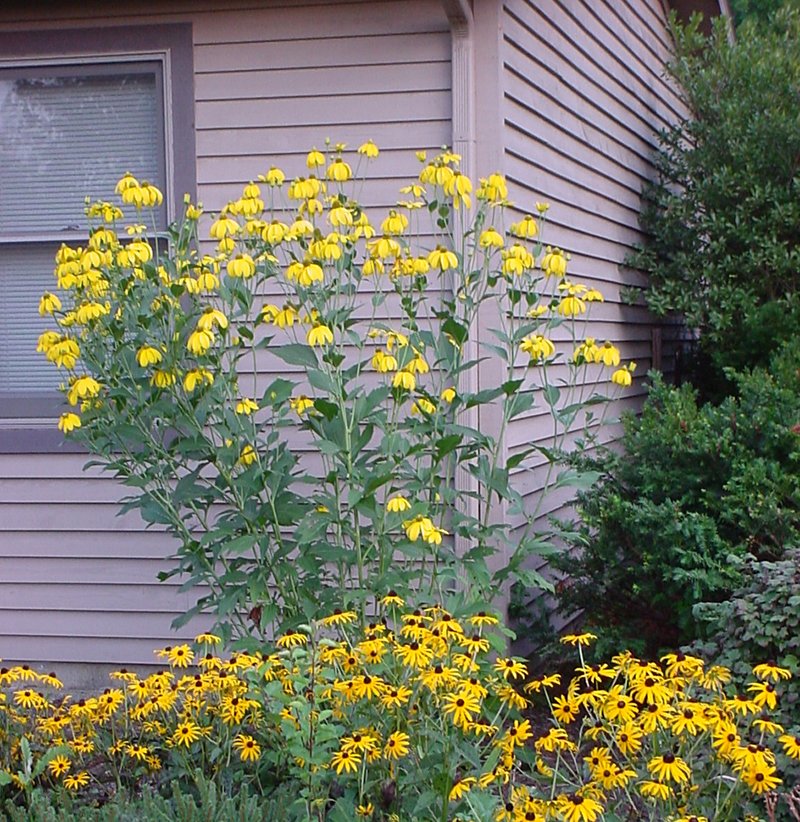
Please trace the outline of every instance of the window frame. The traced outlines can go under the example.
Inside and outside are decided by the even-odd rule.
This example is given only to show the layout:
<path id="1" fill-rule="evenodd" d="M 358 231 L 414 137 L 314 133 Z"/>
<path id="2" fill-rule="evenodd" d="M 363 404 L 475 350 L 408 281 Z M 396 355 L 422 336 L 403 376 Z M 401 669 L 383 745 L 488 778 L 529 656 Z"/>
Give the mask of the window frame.
<path id="1" fill-rule="evenodd" d="M 175 219 L 185 193 L 196 198 L 196 159 L 194 117 L 194 84 L 192 28 L 190 22 L 148 26 L 113 26 L 84 29 L 0 32 L 0 70 L 39 72 L 49 67 L 62 74 L 69 73 L 102 74 L 104 69 L 121 71 L 128 62 L 132 70 L 153 71 L 156 63 L 160 68 L 156 72 L 156 90 L 161 92 L 159 138 L 163 146 L 166 216 L 167 224 Z M 56 392 L 49 398 L 17 391 L 0 394 L 0 453 L 42 453 L 81 449 L 65 440 L 55 425 L 58 414 L 66 408 L 63 399 Z M 58 232 L 58 237 L 4 236 L 0 247 L 16 243 L 84 240 L 86 233 Z"/>

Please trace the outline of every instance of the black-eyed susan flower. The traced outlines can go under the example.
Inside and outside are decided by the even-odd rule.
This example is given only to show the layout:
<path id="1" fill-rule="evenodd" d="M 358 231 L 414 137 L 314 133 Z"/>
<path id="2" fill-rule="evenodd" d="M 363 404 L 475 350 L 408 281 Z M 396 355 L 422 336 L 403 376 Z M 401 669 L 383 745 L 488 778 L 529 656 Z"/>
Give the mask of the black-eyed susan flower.
<path id="1" fill-rule="evenodd" d="M 82 771 L 77 773 L 65 776 L 64 785 L 67 790 L 74 792 L 76 792 L 90 783 L 90 777 L 88 771 Z"/>
<path id="2" fill-rule="evenodd" d="M 559 798 L 557 805 L 558 811 L 561 817 L 566 822 L 594 822 L 598 819 L 602 819 L 604 809 L 602 804 L 589 796 L 577 792 Z"/>
<path id="3" fill-rule="evenodd" d="M 547 689 L 559 686 L 561 683 L 561 674 L 554 674 L 532 680 L 523 686 L 523 690 L 527 693 L 538 693 L 543 689 Z"/>
<path id="4" fill-rule="evenodd" d="M 626 757 L 630 757 L 638 753 L 642 748 L 643 744 L 644 732 L 638 725 L 633 722 L 627 722 L 619 727 L 615 735 L 615 743 L 620 752 Z"/>
<path id="5" fill-rule="evenodd" d="M 167 655 L 170 664 L 175 667 L 184 668 L 188 667 L 192 662 L 194 658 L 194 653 L 188 645 L 184 644 L 171 647 Z"/>
<path id="6" fill-rule="evenodd" d="M 480 703 L 473 693 L 466 690 L 460 690 L 445 695 L 443 701 L 443 712 L 448 715 L 456 726 L 466 730 L 476 715 L 480 713 L 481 708 Z"/>
<path id="7" fill-rule="evenodd" d="M 597 639 L 597 635 L 590 632 L 583 632 L 585 633 L 577 634 L 565 635 L 560 638 L 560 642 L 563 644 L 568 644 L 574 647 L 577 646 L 588 646 Z"/>
<path id="8" fill-rule="evenodd" d="M 512 679 L 518 679 L 527 676 L 527 667 L 524 662 L 516 658 L 498 658 L 494 664 L 494 670 L 503 676 L 505 680 Z"/>
<path id="9" fill-rule="evenodd" d="M 792 675 L 790 670 L 781 667 L 772 661 L 771 661 L 754 666 L 753 670 L 753 674 L 761 680 L 771 680 L 774 682 L 791 679 Z"/>
<path id="10" fill-rule="evenodd" d="M 774 685 L 770 682 L 758 682 L 750 684 L 746 690 L 752 694 L 752 700 L 760 709 L 765 707 L 773 711 L 777 706 L 777 694 Z"/>
<path id="11" fill-rule="evenodd" d="M 383 755 L 386 759 L 395 760 L 403 757 L 407 755 L 410 749 L 410 738 L 408 734 L 400 731 L 394 731 L 387 739 L 383 748 Z"/>
<path id="12" fill-rule="evenodd" d="M 63 755 L 57 755 L 48 763 L 47 768 L 49 772 L 53 777 L 58 778 L 62 777 L 70 771 L 72 764 L 69 758 Z"/>
<path id="13" fill-rule="evenodd" d="M 353 693 L 357 699 L 364 699 L 371 700 L 380 697 L 385 688 L 385 681 L 380 677 L 368 674 L 364 674 L 353 678 Z"/>
<path id="14" fill-rule="evenodd" d="M 527 707 L 528 703 L 527 699 L 518 692 L 515 688 L 510 685 L 496 685 L 495 692 L 499 699 L 508 707 L 518 710 L 523 710 Z"/>
<path id="15" fill-rule="evenodd" d="M 252 736 L 245 734 L 239 734 L 234 738 L 233 745 L 234 749 L 238 752 L 241 760 L 246 762 L 258 760 L 261 754 L 261 747 Z"/>
<path id="16" fill-rule="evenodd" d="M 580 707 L 574 700 L 570 700 L 567 696 L 562 695 L 555 698 L 553 702 L 553 715 L 558 721 L 564 724 L 569 724 L 577 719 L 580 714 Z"/>
<path id="17" fill-rule="evenodd" d="M 132 758 L 138 761 L 146 761 L 151 752 L 148 747 L 139 743 L 128 743 L 123 750 Z"/>
<path id="18" fill-rule="evenodd" d="M 390 590 L 381 600 L 381 604 L 385 607 L 393 606 L 398 607 L 403 607 L 406 601 L 393 590 Z M 389 504 L 387 500 L 387 509 Z"/>
<path id="19" fill-rule="evenodd" d="M 195 742 L 200 739 L 202 735 L 200 726 L 190 719 L 186 719 L 177 725 L 171 738 L 174 745 L 189 747 Z"/>
<path id="20" fill-rule="evenodd" d="M 642 796 L 655 799 L 666 802 L 670 800 L 674 794 L 673 790 L 670 785 L 659 781 L 645 780 L 637 783 L 638 789 Z"/>
<path id="21" fill-rule="evenodd" d="M 194 642 L 199 645 L 206 645 L 213 646 L 221 644 L 222 640 L 221 637 L 211 633 L 205 632 L 194 636 Z"/>
<path id="22" fill-rule="evenodd" d="M 662 756 L 658 756 L 651 758 L 647 765 L 648 769 L 655 778 L 660 781 L 675 782 L 679 784 L 690 781 L 691 773 L 691 769 L 687 763 L 681 758 L 672 753 L 667 753 Z"/>
<path id="23" fill-rule="evenodd" d="M 785 755 L 791 758 L 800 760 L 800 735 L 784 734 L 777 739 L 782 744 Z"/>
<path id="24" fill-rule="evenodd" d="M 358 618 L 356 612 L 349 610 L 344 610 L 337 608 L 329 615 L 320 620 L 321 624 L 327 626 L 337 626 L 346 625 L 356 621 Z"/>
<path id="25" fill-rule="evenodd" d="M 412 693 L 411 689 L 405 686 L 387 687 L 381 695 L 380 700 L 383 706 L 387 708 L 398 708 L 407 704 L 410 698 Z"/>
<path id="26" fill-rule="evenodd" d="M 743 770 L 741 777 L 755 795 L 760 795 L 772 791 L 782 783 L 782 780 L 776 776 L 774 769 L 761 766 L 753 766 Z"/>
<path id="27" fill-rule="evenodd" d="M 468 776 L 455 781 L 452 786 L 448 797 L 451 802 L 458 801 L 472 789 L 476 783 L 477 779 L 474 777 Z"/>
<path id="28" fill-rule="evenodd" d="M 361 762 L 361 758 L 359 754 L 353 751 L 339 750 L 333 756 L 330 763 L 330 767 L 334 768 L 337 774 L 356 772 Z"/>

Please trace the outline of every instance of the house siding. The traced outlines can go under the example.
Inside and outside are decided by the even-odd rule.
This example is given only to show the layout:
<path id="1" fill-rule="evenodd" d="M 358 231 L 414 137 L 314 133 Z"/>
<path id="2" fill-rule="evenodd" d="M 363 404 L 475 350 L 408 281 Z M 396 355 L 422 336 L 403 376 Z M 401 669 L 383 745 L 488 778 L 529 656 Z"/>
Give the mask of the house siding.
<path id="1" fill-rule="evenodd" d="M 596 287 L 605 295 L 605 303 L 593 305 L 587 334 L 601 342 L 610 339 L 620 348 L 623 359 L 637 361 L 635 385 L 608 409 L 607 418 L 615 421 L 623 410 L 638 408 L 644 392 L 642 379 L 652 365 L 652 318 L 644 308 L 625 305 L 620 294 L 624 287 L 644 285 L 642 275 L 626 266 L 626 257 L 643 238 L 638 223 L 642 185 L 653 177 L 652 155 L 658 130 L 687 112 L 676 89 L 663 73 L 671 51 L 667 6 L 659 0 L 554 0 L 545 4 L 531 0 L 503 0 L 499 21 L 501 59 L 503 170 L 509 179 L 510 199 L 518 203 L 520 213 L 532 210 L 535 200 L 551 203 L 543 240 L 570 253 L 569 278 Z M 553 422 L 546 408 L 538 407 L 510 423 L 506 446 L 508 455 L 549 440 Z M 514 474 L 530 510 L 535 509 L 546 470 L 542 462 L 515 469 Z M 539 509 L 541 517 L 568 513 L 569 492 L 556 494 Z M 600 439 L 610 443 L 622 433 L 619 425 L 612 422 L 601 431 Z M 560 377 L 557 369 L 550 374 L 551 381 Z"/>
<path id="2" fill-rule="evenodd" d="M 369 210 L 385 209 L 395 203 L 400 185 L 419 170 L 412 150 L 438 147 L 451 141 L 450 43 L 449 23 L 438 0 L 375 0 L 337 3 L 289 2 L 236 3 L 186 2 L 69 3 L 41 5 L 5 3 L 0 10 L 0 32 L 60 29 L 68 39 L 70 28 L 191 22 L 193 38 L 197 197 L 209 213 L 216 212 L 248 182 L 275 162 L 291 175 L 305 172 L 305 153 L 312 144 L 322 147 L 326 137 L 355 146 L 372 137 L 383 150 L 362 196 Z M 86 687 L 102 681 L 103 671 L 115 666 L 153 664 L 152 649 L 192 634 L 194 625 L 171 633 L 170 622 L 194 603 L 193 594 L 180 592 L 177 581 L 158 583 L 156 576 L 176 547 L 167 533 L 145 528 L 136 513 L 117 516 L 119 500 L 127 491 L 96 468 L 84 470 L 85 455 L 60 452 L 0 454 L 0 654 L 5 664 L 26 661 L 40 667 L 56 666 L 68 682 Z M 266 360 L 259 367 L 265 379 L 273 366 Z M 114 48 L 98 37 L 99 53 Z"/>

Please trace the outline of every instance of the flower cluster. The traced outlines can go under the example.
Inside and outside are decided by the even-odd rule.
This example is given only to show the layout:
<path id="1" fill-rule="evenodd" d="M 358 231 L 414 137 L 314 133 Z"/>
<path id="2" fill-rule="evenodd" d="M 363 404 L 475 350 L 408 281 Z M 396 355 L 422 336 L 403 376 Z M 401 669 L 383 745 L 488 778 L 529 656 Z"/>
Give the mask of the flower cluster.
<path id="1" fill-rule="evenodd" d="M 604 300 L 598 289 L 569 275 L 570 255 L 542 242 L 549 206 L 540 203 L 531 215 L 513 211 L 505 178 L 496 172 L 474 182 L 461 171 L 458 154 L 419 155 L 421 170 L 389 212 L 373 220 L 355 194 L 360 168 L 380 155 L 370 141 L 349 156 L 341 144 L 309 151 L 303 173 L 292 178 L 275 166 L 250 183 L 207 224 L 208 240 L 199 240 L 202 210 L 189 202 L 167 237 L 148 238 L 143 224 L 126 226 L 123 209 L 104 201 L 87 207 L 91 230 L 85 247 L 61 246 L 56 261 L 57 292 L 43 295 L 39 311 L 53 316 L 56 327 L 41 334 L 39 350 L 65 374 L 63 392 L 71 408 L 61 416 L 59 427 L 83 443 L 139 494 L 131 500 L 147 520 L 164 524 L 180 542 L 178 568 L 207 593 L 196 609 L 215 612 L 224 633 L 267 636 L 315 602 L 320 615 L 356 588 L 438 598 L 444 579 L 463 578 L 464 600 L 485 601 L 506 579 L 524 574 L 526 585 L 549 585 L 525 560 L 548 544 L 541 514 L 548 491 L 580 482 L 574 470 L 563 470 L 574 450 L 594 441 L 611 397 L 598 392 L 602 382 L 613 393 L 631 384 L 633 364 L 621 366 L 621 353 L 612 342 L 598 343 L 586 334 L 590 312 Z M 137 219 L 161 205 L 161 193 L 127 173 L 116 188 L 124 207 L 134 206 Z M 539 412 L 551 415 L 547 444 L 513 452 L 505 433 Z M 547 487 L 533 506 L 522 506 L 515 482 L 544 459 L 550 462 Z M 494 384 L 476 385 L 466 377 L 487 356 L 497 360 Z M 495 503 L 516 507 L 524 525 L 489 521 Z M 474 504 L 454 487 L 466 475 L 479 485 Z M 476 422 L 481 406 L 495 405 L 496 431 Z M 485 304 L 497 315 L 499 328 L 484 328 Z M 472 546 L 468 556 L 455 550 L 457 540 Z M 493 556 L 508 556 L 508 564 L 490 562 Z M 319 459 L 304 459 L 310 445 Z M 161 477 L 182 477 L 173 487 Z"/>
<path id="2" fill-rule="evenodd" d="M 16 788 L 24 788 L 22 739 L 40 761 L 40 781 L 76 792 L 104 780 L 116 790 L 152 778 L 157 771 L 180 772 L 191 760 L 220 778 L 219 763 L 267 791 L 293 784 L 299 797 L 286 818 L 306 818 L 335 797 L 343 812 L 363 818 L 432 818 L 593 822 L 611 814 L 654 820 L 735 819 L 781 788 L 780 760 L 800 760 L 800 737 L 770 719 L 788 671 L 769 663 L 754 667 L 755 680 L 741 693 L 730 692 L 728 670 L 682 654 L 668 654 L 657 664 L 619 653 L 610 664 L 586 665 L 581 649 L 593 639 L 591 633 L 563 638 L 582 654 L 575 677 L 563 688 L 558 674 L 530 679 L 525 661 L 490 653 L 503 647 L 496 617 L 483 610 L 456 617 L 439 605 L 407 611 L 401 598 L 392 591 L 378 603 L 374 621 L 363 626 L 354 610 L 338 609 L 315 623 L 283 634 L 272 649 L 222 658 L 212 651 L 219 637 L 201 634 L 193 645 L 177 645 L 157 652 L 169 667 L 143 677 L 121 669 L 111 675 L 115 685 L 97 696 L 76 700 L 44 693 L 61 688 L 58 679 L 23 666 L 0 670 L 0 681 L 6 693 L 0 704 L 2 766 Z M 521 715 L 542 698 L 549 707 L 549 721 L 542 728 Z"/>

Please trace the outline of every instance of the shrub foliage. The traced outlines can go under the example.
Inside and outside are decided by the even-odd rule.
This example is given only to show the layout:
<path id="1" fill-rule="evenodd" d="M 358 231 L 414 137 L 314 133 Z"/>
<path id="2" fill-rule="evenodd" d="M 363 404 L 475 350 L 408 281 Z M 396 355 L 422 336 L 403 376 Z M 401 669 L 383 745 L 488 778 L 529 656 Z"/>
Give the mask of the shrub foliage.
<path id="1" fill-rule="evenodd" d="M 562 603 L 568 609 L 584 608 L 591 623 L 608 627 L 653 651 L 692 640 L 699 630 L 692 609 L 696 602 L 725 599 L 740 581 L 740 570 L 728 557 L 752 554 L 761 559 L 779 559 L 787 546 L 797 545 L 800 531 L 800 433 L 800 402 L 797 345 L 791 344 L 772 360 L 771 367 L 732 375 L 739 394 L 716 404 L 698 405 L 695 391 L 689 386 L 669 387 L 656 374 L 641 416 L 626 418 L 622 453 L 607 453 L 595 466 L 605 473 L 598 486 L 579 496 L 583 544 L 577 555 L 559 563 L 572 575 L 564 588 Z"/>
<path id="2" fill-rule="evenodd" d="M 690 114 L 660 133 L 656 183 L 646 189 L 642 225 L 651 238 L 633 262 L 648 274 L 647 302 L 657 314 L 678 311 L 703 332 L 703 344 L 719 365 L 729 365 L 728 353 L 734 349 L 748 357 L 741 365 L 763 362 L 763 351 L 781 338 L 768 332 L 774 327 L 746 321 L 765 303 L 785 300 L 796 292 L 800 265 L 800 178 L 797 158 L 800 154 L 800 95 L 800 10 L 784 9 L 766 26 L 753 18 L 738 28 L 735 41 L 730 41 L 726 21 L 718 19 L 709 40 L 701 36 L 698 18 L 684 28 L 675 26 L 676 54 L 668 69 L 683 92 Z M 741 338 L 747 328 L 753 335 L 749 343 Z"/>

